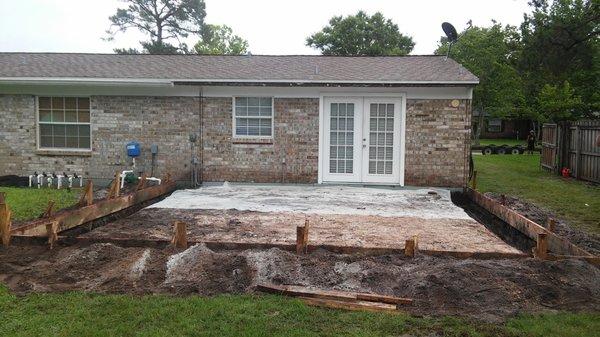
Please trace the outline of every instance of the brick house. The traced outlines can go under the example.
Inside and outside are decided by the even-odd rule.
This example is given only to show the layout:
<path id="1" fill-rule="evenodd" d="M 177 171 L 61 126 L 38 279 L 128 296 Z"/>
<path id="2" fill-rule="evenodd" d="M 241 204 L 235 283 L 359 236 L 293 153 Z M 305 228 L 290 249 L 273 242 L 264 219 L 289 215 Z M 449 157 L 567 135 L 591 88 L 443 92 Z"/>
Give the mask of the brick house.
<path id="1" fill-rule="evenodd" d="M 126 143 L 137 140 L 141 145 L 141 156 L 136 159 L 136 171 L 152 171 L 157 176 L 169 172 L 183 184 L 190 182 L 192 157 L 196 158 L 200 181 L 381 184 L 390 185 L 462 187 L 467 181 L 470 146 L 472 88 L 479 80 L 455 61 L 440 56 L 369 57 L 289 56 L 130 55 L 34 53 L 0 53 L 0 176 L 12 174 L 25 176 L 37 172 L 75 172 L 104 183 L 118 171 L 130 168 L 132 163 L 125 150 Z M 188 137 L 191 133 L 199 136 L 193 148 Z M 149 150 L 153 144 L 159 149 L 154 157 Z"/>

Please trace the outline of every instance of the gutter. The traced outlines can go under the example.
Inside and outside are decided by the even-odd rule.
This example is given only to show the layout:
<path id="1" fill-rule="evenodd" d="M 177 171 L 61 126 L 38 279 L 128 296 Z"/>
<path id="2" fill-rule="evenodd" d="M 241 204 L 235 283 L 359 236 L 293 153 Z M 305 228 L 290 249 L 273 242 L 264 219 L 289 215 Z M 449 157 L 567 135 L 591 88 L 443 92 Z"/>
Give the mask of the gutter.
<path id="1" fill-rule="evenodd" d="M 170 86 L 181 85 L 204 86 L 240 86 L 313 87 L 382 87 L 431 86 L 474 86 L 478 84 L 479 80 L 463 81 L 389 81 L 383 80 L 379 81 L 333 80 L 328 81 L 318 80 L 258 80 L 236 79 L 162 79 L 140 78 L 96 78 L 74 77 L 0 77 L 0 84 L 16 85 L 23 84 L 41 84 L 64 85 L 105 85 L 109 86 L 126 85 L 155 86 Z"/>

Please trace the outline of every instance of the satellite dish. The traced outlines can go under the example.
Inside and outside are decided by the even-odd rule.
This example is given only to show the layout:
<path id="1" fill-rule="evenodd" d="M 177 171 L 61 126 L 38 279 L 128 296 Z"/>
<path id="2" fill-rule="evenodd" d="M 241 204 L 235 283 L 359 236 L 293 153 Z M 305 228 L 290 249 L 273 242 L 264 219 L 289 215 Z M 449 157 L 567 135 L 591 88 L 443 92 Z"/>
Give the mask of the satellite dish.
<path id="1" fill-rule="evenodd" d="M 449 44 L 447 54 L 445 59 L 447 60 L 449 56 L 451 49 L 452 45 L 458 40 L 458 34 L 454 26 L 451 24 L 447 22 L 443 22 L 442 24 L 442 28 L 447 37 Z"/>
<path id="2" fill-rule="evenodd" d="M 456 30 L 454 26 L 451 24 L 447 22 L 443 22 L 442 24 L 442 28 L 447 37 L 449 42 L 452 43 L 456 42 L 458 38 L 458 35 Z"/>

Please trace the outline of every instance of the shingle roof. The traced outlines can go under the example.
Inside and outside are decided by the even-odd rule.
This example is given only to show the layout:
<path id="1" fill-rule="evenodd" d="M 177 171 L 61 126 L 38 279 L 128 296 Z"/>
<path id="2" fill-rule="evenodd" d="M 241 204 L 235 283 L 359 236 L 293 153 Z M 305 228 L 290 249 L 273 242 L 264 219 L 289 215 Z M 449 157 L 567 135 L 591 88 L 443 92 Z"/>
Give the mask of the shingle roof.
<path id="1" fill-rule="evenodd" d="M 248 55 L 239 56 L 187 55 L 133 55 L 54 53 L 0 53 L 0 79 L 15 78 L 70 78 L 93 79 L 161 79 L 174 81 L 259 82 L 289 82 L 336 83 L 340 82 L 357 83 L 420 83 L 424 82 L 441 84 L 455 82 L 473 84 L 478 81 L 477 77 L 453 60 L 441 56 L 363 57 L 313 56 L 284 56 Z"/>

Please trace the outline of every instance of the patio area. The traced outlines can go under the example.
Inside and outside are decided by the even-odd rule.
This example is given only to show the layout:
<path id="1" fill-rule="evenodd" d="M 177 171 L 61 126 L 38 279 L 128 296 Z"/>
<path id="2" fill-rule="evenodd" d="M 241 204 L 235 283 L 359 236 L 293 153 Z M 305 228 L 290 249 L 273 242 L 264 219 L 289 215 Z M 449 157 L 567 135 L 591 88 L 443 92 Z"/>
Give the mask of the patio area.
<path id="1" fill-rule="evenodd" d="M 417 235 L 420 249 L 442 251 L 488 253 L 520 253 L 520 251 L 504 242 L 453 203 L 448 190 L 440 189 L 395 189 L 340 186 L 283 185 L 225 184 L 221 186 L 208 186 L 192 190 L 180 190 L 163 200 L 128 217 L 112 222 L 85 234 L 84 237 L 95 239 L 130 239 L 169 240 L 173 234 L 173 221 L 186 221 L 188 240 L 196 242 L 214 242 L 274 245 L 293 245 L 296 241 L 296 226 L 302 226 L 307 219 L 310 224 L 309 245 L 321 246 L 403 249 L 405 240 Z"/>

